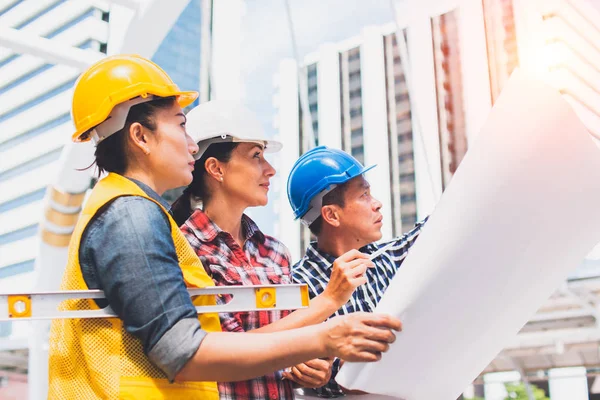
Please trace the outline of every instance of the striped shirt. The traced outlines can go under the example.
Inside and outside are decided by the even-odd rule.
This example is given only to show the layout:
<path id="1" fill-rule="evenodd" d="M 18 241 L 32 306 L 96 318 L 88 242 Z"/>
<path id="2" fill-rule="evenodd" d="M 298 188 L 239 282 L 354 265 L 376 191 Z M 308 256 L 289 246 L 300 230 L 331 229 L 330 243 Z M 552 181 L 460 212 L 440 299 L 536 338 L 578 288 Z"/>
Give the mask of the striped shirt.
<path id="1" fill-rule="evenodd" d="M 394 241 L 384 252 L 372 260 L 376 267 L 368 269 L 366 273 L 367 283 L 356 289 L 349 301 L 330 317 L 342 315 L 358 311 L 372 312 L 388 287 L 411 247 L 415 242 L 427 219 L 426 218 L 407 233 L 389 242 L 373 243 L 359 249 L 362 253 L 371 254 Z M 312 242 L 307 249 L 305 256 L 293 266 L 292 272 L 293 280 L 298 283 L 304 283 L 308 284 L 310 299 L 314 298 L 323 292 L 329 281 L 331 273 L 331 266 L 337 258 L 318 249 L 316 242 Z M 333 365 L 332 378 L 327 385 L 314 390 L 319 397 L 335 397 L 344 396 L 341 388 L 334 380 L 340 367 L 340 360 L 336 359 Z"/>

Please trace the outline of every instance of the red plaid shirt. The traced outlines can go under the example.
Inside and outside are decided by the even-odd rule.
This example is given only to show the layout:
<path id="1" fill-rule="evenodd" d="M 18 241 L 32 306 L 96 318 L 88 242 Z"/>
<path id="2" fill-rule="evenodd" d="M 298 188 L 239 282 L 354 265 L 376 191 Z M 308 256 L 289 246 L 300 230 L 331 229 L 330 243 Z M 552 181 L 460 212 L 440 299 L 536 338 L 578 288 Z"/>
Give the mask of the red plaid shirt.
<path id="1" fill-rule="evenodd" d="M 281 284 L 291 284 L 289 251 L 282 243 L 271 237 L 263 234 L 249 217 L 242 215 L 242 230 L 245 241 L 242 249 L 228 232 L 223 231 L 203 212 L 197 209 L 181 228 L 183 233 L 200 258 L 204 267 L 217 286 Z M 247 381 L 218 384 L 221 399 L 275 400 L 280 399 L 294 399 L 292 383 L 287 380 L 282 380 L 282 370 L 271 374 Z M 223 331 L 232 332 L 247 332 L 269 324 L 289 314 L 289 311 L 263 311 L 255 312 L 223 313 L 220 317 Z M 218 302 L 226 303 L 231 296 L 219 297 Z"/>

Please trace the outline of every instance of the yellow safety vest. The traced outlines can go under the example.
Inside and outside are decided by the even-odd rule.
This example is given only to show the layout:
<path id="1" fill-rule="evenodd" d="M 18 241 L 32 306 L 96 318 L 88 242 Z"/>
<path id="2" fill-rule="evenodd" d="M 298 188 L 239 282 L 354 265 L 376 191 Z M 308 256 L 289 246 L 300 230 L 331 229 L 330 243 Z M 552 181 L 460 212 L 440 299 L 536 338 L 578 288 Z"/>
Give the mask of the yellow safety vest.
<path id="1" fill-rule="evenodd" d="M 169 383 L 164 373 L 152 363 L 143 352 L 141 341 L 126 332 L 120 319 L 116 318 L 57 319 L 52 323 L 49 347 L 49 399 L 76 399 L 80 400 L 97 399 L 189 399 L 218 400 L 219 396 L 216 382 L 197 382 Z M 111 173 L 96 185 L 84 208 L 71 238 L 68 261 L 60 290 L 88 290 L 83 278 L 79 261 L 79 251 L 82 234 L 98 210 L 119 196 L 139 196 L 152 200 L 136 184 L 120 175 Z M 171 232 L 183 277 L 187 287 L 203 287 L 214 286 L 212 279 L 207 275 L 199 259 L 167 211 L 160 206 L 169 217 Z M 92 299 L 72 299 L 63 302 L 62 310 L 99 309 Z M 207 331 L 221 331 L 218 314 L 199 315 L 202 328 Z M 215 296 L 199 296 L 194 301 L 194 305 L 215 305 Z"/>

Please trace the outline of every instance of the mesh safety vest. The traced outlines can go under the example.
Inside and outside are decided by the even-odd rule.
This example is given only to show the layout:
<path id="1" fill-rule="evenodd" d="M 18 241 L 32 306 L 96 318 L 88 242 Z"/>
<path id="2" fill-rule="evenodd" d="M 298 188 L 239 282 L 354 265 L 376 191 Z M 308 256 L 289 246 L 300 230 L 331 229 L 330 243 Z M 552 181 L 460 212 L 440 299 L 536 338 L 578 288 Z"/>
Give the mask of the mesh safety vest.
<path id="1" fill-rule="evenodd" d="M 57 319 L 52 323 L 49 347 L 49 399 L 76 399 L 80 400 L 95 399 L 188 399 L 219 400 L 216 382 L 197 382 L 169 383 L 166 375 L 149 360 L 143 352 L 141 342 L 124 329 L 122 321 L 118 318 Z M 187 287 L 203 287 L 214 286 L 212 279 L 207 275 L 200 261 L 172 218 L 162 206 L 146 195 L 144 191 L 131 181 L 119 175 L 111 173 L 96 185 L 84 208 L 73 233 L 69 247 L 68 261 L 60 290 L 88 290 L 79 264 L 79 253 L 81 238 L 86 226 L 103 206 L 120 196 L 141 196 L 159 204 L 168 217 L 179 263 Z M 93 299 L 72 299 L 64 301 L 61 308 L 65 310 L 99 309 Z M 207 331 L 221 331 L 218 314 L 199 314 L 201 327 Z M 194 305 L 215 305 L 215 296 L 199 296 L 194 301 Z"/>

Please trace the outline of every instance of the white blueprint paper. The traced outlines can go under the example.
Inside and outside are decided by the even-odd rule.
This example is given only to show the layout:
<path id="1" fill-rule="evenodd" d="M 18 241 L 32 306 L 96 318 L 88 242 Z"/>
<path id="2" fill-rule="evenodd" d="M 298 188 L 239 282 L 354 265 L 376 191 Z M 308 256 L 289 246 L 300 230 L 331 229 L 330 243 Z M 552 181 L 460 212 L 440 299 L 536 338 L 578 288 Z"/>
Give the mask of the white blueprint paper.
<path id="1" fill-rule="evenodd" d="M 436 208 L 376 310 L 401 317 L 404 327 L 389 352 L 376 364 L 346 363 L 336 380 L 344 387 L 393 396 L 407 400 L 454 400 L 493 359 L 586 255 L 600 240 L 600 150 L 570 107 L 556 91 L 517 72 L 509 81 Z"/>

